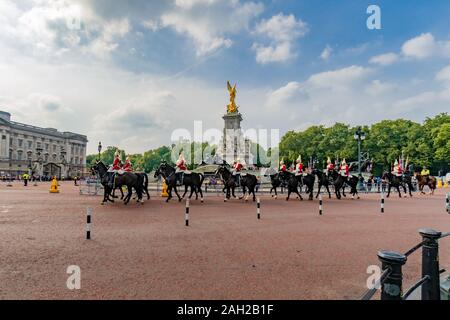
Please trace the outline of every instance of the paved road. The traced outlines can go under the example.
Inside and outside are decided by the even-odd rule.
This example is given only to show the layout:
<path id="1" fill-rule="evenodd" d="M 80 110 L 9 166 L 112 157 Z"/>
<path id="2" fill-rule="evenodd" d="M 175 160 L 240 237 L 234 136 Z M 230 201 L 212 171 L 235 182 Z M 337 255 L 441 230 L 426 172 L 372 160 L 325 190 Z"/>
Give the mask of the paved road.
<path id="1" fill-rule="evenodd" d="M 165 204 L 162 198 L 155 196 L 143 206 L 134 203 L 126 207 L 120 203 L 100 206 L 100 197 L 79 196 L 77 187 L 68 182 L 61 185 L 61 194 L 49 194 L 49 183 L 25 188 L 17 183 L 12 189 L 0 183 L 0 299 L 7 299 L 221 299 L 357 299 L 365 292 L 366 268 L 372 264 L 378 264 L 376 254 L 378 249 L 389 249 L 403 252 L 419 242 L 418 228 L 430 227 L 445 231 L 450 231 L 450 215 L 444 211 L 445 199 L 443 189 L 433 196 L 416 196 L 411 199 L 393 197 L 386 201 L 386 214 L 379 213 L 379 194 L 362 195 L 362 200 L 324 199 L 324 216 L 318 215 L 318 202 L 274 200 L 268 197 L 262 197 L 262 220 L 256 220 L 256 205 L 235 200 L 225 204 L 222 198 L 208 197 L 204 204 L 192 201 L 190 227 L 184 227 L 184 204 L 176 202 Z M 405 288 L 409 287 L 420 276 L 420 251 L 413 255 L 405 268 Z M 66 267 L 77 264 L 81 269 L 81 291 L 71 291 L 66 288 Z M 93 239 L 88 242 L 85 238 L 86 206 L 93 207 Z M 441 242 L 441 266 L 450 269 L 450 238 Z"/>

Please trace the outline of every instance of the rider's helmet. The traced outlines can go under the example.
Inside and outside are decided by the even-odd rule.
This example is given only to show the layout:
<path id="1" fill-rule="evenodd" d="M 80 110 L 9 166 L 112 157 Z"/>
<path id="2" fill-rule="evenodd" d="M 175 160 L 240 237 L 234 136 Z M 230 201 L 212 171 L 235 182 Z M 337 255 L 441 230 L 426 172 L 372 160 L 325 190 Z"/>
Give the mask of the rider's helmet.
<path id="1" fill-rule="evenodd" d="M 398 160 L 396 159 L 394 163 L 394 167 L 397 167 L 399 164 Z"/>
<path id="2" fill-rule="evenodd" d="M 327 164 L 331 164 L 332 162 L 330 157 L 328 157 L 327 160 Z"/>
<path id="3" fill-rule="evenodd" d="M 119 150 L 117 149 L 115 153 L 115 158 L 119 158 L 121 154 Z"/>
<path id="4" fill-rule="evenodd" d="M 298 163 L 302 163 L 302 159 L 301 154 L 296 161 Z"/>
<path id="5" fill-rule="evenodd" d="M 284 165 L 285 164 L 283 159 L 282 161 L 281 159 L 280 164 L 280 165 Z"/>
<path id="6" fill-rule="evenodd" d="M 342 163 L 342 167 L 343 166 L 347 165 L 345 157 L 342 161 L 341 165 Z"/>

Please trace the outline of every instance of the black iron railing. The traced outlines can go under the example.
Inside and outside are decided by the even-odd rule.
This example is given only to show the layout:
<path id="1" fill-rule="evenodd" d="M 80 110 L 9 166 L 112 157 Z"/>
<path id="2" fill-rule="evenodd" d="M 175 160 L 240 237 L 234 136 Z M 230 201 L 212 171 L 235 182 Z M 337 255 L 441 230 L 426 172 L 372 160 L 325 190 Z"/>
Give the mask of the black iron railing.
<path id="1" fill-rule="evenodd" d="M 391 251 L 379 251 L 378 257 L 382 264 L 382 273 L 377 283 L 363 295 L 362 300 L 370 300 L 375 294 L 380 287 L 381 291 L 381 300 L 405 300 L 417 289 L 421 286 L 421 300 L 440 300 L 440 274 L 446 271 L 439 269 L 439 244 L 437 240 L 450 236 L 450 232 L 443 234 L 441 232 L 431 229 L 420 229 L 419 232 L 422 237 L 422 241 L 403 254 Z M 408 257 L 422 247 L 422 278 L 413 285 L 403 295 L 403 278 L 402 267 L 407 261 Z"/>

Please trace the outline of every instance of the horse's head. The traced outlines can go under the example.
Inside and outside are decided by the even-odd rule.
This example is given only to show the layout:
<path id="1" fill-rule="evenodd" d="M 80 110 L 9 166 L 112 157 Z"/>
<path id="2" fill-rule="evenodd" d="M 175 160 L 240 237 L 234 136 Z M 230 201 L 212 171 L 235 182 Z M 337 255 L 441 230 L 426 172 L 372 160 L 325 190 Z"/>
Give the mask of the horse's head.
<path id="1" fill-rule="evenodd" d="M 386 181 L 390 181 L 392 177 L 392 173 L 391 173 L 387 171 L 385 171 L 384 173 L 383 171 L 382 180 Z"/>
<path id="2" fill-rule="evenodd" d="M 155 178 L 161 175 L 164 177 L 167 177 L 175 171 L 170 165 L 165 162 L 162 162 L 156 171 L 154 176 Z"/>
<path id="3" fill-rule="evenodd" d="M 320 177 L 321 175 L 322 177 L 323 172 L 320 170 L 316 168 L 314 168 L 311 172 L 312 175 L 316 175 Z"/>

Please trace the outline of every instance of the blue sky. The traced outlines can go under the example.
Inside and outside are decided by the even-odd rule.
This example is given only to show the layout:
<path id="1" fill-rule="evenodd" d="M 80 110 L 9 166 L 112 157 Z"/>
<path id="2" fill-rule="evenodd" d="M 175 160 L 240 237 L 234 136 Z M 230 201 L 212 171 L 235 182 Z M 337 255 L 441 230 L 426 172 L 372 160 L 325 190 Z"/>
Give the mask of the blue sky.
<path id="1" fill-rule="evenodd" d="M 351 0 L 333 1 L 317 0 L 313 1 L 175 0 L 166 1 L 48 0 L 1 0 L 0 8 L 0 109 L 11 112 L 16 121 L 85 133 L 92 142 L 88 149 L 94 153 L 98 139 L 105 145 L 117 145 L 131 152 L 141 152 L 170 142 L 171 132 L 178 128 L 192 129 L 194 120 L 202 120 L 205 127 L 220 128 L 227 101 L 226 80 L 238 83 L 238 103 L 244 116 L 246 128 L 279 128 L 283 133 L 291 129 L 301 129 L 318 124 L 330 125 L 337 121 L 355 124 L 369 124 L 384 119 L 406 118 L 417 121 L 450 109 L 450 1 L 373 1 Z M 381 8 L 381 30 L 368 30 L 366 8 L 373 3 Z"/>

